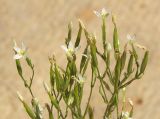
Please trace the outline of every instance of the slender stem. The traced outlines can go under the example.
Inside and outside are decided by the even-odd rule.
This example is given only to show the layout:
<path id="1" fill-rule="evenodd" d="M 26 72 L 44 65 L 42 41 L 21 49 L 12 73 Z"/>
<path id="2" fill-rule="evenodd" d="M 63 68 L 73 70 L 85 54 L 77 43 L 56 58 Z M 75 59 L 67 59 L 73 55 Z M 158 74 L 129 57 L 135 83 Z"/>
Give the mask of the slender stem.
<path id="1" fill-rule="evenodd" d="M 68 106 L 66 106 L 66 109 L 64 118 L 66 119 L 68 114 Z"/>
<path id="2" fill-rule="evenodd" d="M 29 87 L 31 87 L 33 82 L 34 74 L 34 67 L 32 67 L 32 77 L 30 79 L 30 83 Z"/>
<path id="3" fill-rule="evenodd" d="M 91 85 L 90 84 L 91 87 L 89 96 L 86 108 L 85 107 L 85 111 L 82 119 L 84 119 L 87 113 L 87 112 L 91 98 L 93 90 L 94 84 L 92 86 L 92 82 L 94 79 L 93 74 L 93 70 L 92 72 L 92 76 Z"/>
<path id="4" fill-rule="evenodd" d="M 30 82 L 29 86 L 27 86 L 33 98 L 34 96 L 31 88 L 32 86 L 34 75 L 34 67 L 30 68 L 32 69 L 32 77 L 30 78 Z"/>
<path id="5" fill-rule="evenodd" d="M 106 95 L 104 86 L 102 80 L 103 80 L 101 76 L 98 68 L 97 69 L 98 73 L 98 77 L 100 81 L 100 83 L 102 87 L 103 92 L 105 97 L 105 102 L 109 103 L 108 102 L 107 95 Z"/>
<path id="6" fill-rule="evenodd" d="M 28 87 L 29 90 L 33 99 L 34 96 L 33 93 L 31 89 L 31 87 Z"/>
<path id="7" fill-rule="evenodd" d="M 119 119 L 119 111 L 118 107 L 119 109 L 118 103 L 116 106 L 117 110 L 116 108 L 117 114 L 117 119 Z M 118 95 L 118 94 L 117 93 L 117 95 Z"/>
<path id="8" fill-rule="evenodd" d="M 83 117 L 83 119 L 85 118 L 89 105 L 91 99 L 93 88 L 92 86 L 91 88 L 88 100 L 87 104 Z"/>
<path id="9" fill-rule="evenodd" d="M 134 78 L 129 81 L 123 85 L 118 88 L 121 89 L 132 83 L 135 79 L 136 80 L 135 76 Z"/>

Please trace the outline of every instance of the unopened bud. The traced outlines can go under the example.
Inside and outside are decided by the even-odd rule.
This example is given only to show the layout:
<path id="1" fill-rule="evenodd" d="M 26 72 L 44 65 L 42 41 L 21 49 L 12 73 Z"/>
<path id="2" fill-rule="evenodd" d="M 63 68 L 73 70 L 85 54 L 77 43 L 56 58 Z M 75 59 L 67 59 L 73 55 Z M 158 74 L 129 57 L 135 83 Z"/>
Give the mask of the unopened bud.
<path id="1" fill-rule="evenodd" d="M 51 92 L 50 91 L 49 87 L 48 86 L 44 81 L 43 83 L 44 87 L 47 93 Z"/>
<path id="2" fill-rule="evenodd" d="M 24 100 L 21 94 L 17 91 L 17 94 L 20 101 L 23 102 Z"/>

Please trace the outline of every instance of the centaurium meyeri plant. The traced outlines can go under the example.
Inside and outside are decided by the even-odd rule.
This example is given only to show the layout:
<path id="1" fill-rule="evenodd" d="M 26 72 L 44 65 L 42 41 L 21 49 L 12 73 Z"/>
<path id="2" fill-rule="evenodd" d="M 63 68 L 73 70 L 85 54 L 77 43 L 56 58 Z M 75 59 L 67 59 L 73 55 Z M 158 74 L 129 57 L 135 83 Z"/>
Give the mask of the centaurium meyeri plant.
<path id="1" fill-rule="evenodd" d="M 65 69 L 59 66 L 56 61 L 55 56 L 49 58 L 50 66 L 50 85 L 44 82 L 44 87 L 49 98 L 50 102 L 45 103 L 45 106 L 48 112 L 48 117 L 44 117 L 43 113 L 43 109 L 38 100 L 35 96 L 32 90 L 32 84 L 34 77 L 34 66 L 30 58 L 26 54 L 26 49 L 23 44 L 21 49 L 15 44 L 14 49 L 15 53 L 14 58 L 15 59 L 18 72 L 23 81 L 25 86 L 29 91 L 31 95 L 31 106 L 27 103 L 25 101 L 22 96 L 18 92 L 18 96 L 30 118 L 33 119 L 47 119 L 45 118 L 54 119 L 64 119 L 68 118 L 77 119 L 86 119 L 88 114 L 88 119 L 94 119 L 93 106 L 90 105 L 90 101 L 92 97 L 93 89 L 95 87 L 95 83 L 99 83 L 99 96 L 101 96 L 105 106 L 106 106 L 105 111 L 104 109 L 103 119 L 133 119 L 133 103 L 130 99 L 129 102 L 131 108 L 130 112 L 126 110 L 126 100 L 125 91 L 128 86 L 134 81 L 140 79 L 143 75 L 147 65 L 148 59 L 148 51 L 142 46 L 135 43 L 135 36 L 128 35 L 124 49 L 120 49 L 120 42 L 117 27 L 114 16 L 113 16 L 108 12 L 104 9 L 102 9 L 101 12 L 93 11 L 97 16 L 102 19 L 102 24 L 101 28 L 102 32 L 102 39 L 103 51 L 100 51 L 96 44 L 96 37 L 86 29 L 82 22 L 79 19 L 79 28 L 75 42 L 71 41 L 72 37 L 72 26 L 71 22 L 68 26 L 68 35 L 65 39 L 65 45 L 60 46 L 64 49 L 66 54 L 67 60 Z M 113 51 L 112 46 L 107 39 L 106 34 L 106 19 L 111 15 L 114 28 L 113 33 Z M 80 47 L 81 36 L 83 32 L 85 36 L 87 43 L 81 56 L 80 67 L 76 63 L 77 51 Z M 32 74 L 29 81 L 24 77 L 20 59 L 21 60 L 25 59 L 28 65 L 32 69 Z M 90 87 L 88 99 L 85 107 L 82 108 L 82 98 L 86 93 L 83 91 L 85 84 L 86 79 L 90 81 Z M 139 57 L 137 51 L 137 47 L 142 48 L 145 52 L 142 61 Z M 99 57 L 104 61 L 104 71 L 100 71 L 100 65 Z M 91 79 L 87 79 L 86 74 L 87 69 L 91 71 Z M 120 98 L 121 93 L 123 96 L 122 103 L 119 98 Z M 110 56 L 114 56 L 115 61 L 111 60 Z M 111 68 L 111 63 L 115 64 L 114 68 Z M 67 116 L 70 112 L 71 117 Z M 57 111 L 56 115 L 53 110 Z M 61 103 L 65 104 L 62 107 Z M 120 104 L 123 104 L 121 109 Z M 25 57 L 22 59 L 20 58 Z"/>

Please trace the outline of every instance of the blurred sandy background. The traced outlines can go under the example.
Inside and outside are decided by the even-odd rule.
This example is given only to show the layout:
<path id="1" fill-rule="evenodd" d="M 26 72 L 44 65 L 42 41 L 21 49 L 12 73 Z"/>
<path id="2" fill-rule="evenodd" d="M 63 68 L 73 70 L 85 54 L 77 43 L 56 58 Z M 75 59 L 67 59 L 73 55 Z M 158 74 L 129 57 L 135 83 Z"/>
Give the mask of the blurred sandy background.
<path id="1" fill-rule="evenodd" d="M 22 82 L 18 76 L 13 58 L 13 38 L 19 43 L 23 40 L 29 48 L 28 54 L 32 57 L 36 70 L 36 74 L 34 84 L 36 87 L 32 90 L 37 91 L 36 97 L 37 95 L 42 103 L 46 101 L 48 97 L 44 95 L 44 90 L 42 86 L 43 80 L 47 81 L 49 78 L 48 74 L 49 64 L 47 57 L 55 52 L 59 64 L 63 64 L 64 58 L 64 54 L 60 47 L 60 45 L 64 43 L 64 39 L 66 35 L 68 21 L 72 21 L 76 29 L 78 25 L 77 20 L 78 18 L 82 19 L 84 23 L 89 29 L 89 30 L 98 34 L 98 30 L 100 29 L 100 20 L 91 12 L 96 9 L 100 9 L 104 7 L 111 10 L 117 17 L 117 23 L 119 30 L 120 38 L 123 43 L 126 38 L 126 34 L 131 33 L 135 33 L 137 36 L 137 41 L 142 44 L 148 47 L 150 51 L 150 58 L 148 67 L 145 75 L 142 79 L 132 84 L 128 90 L 127 95 L 133 99 L 135 106 L 134 119 L 160 119 L 160 90 L 159 92 L 160 84 L 159 78 L 160 68 L 160 19 L 160 0 L 90 0 L 0 0 L 0 119 L 29 119 L 16 96 L 16 91 L 19 90 L 26 99 L 29 100 L 30 96 L 24 88 Z M 91 103 L 99 108 L 95 111 L 96 119 L 101 115 L 105 106 L 101 105 L 99 99 L 95 98 L 97 94 L 94 93 Z M 87 95 L 88 88 L 86 88 L 85 90 Z M 84 38 L 82 42 L 85 42 Z M 111 34 L 109 34 L 111 39 Z"/>

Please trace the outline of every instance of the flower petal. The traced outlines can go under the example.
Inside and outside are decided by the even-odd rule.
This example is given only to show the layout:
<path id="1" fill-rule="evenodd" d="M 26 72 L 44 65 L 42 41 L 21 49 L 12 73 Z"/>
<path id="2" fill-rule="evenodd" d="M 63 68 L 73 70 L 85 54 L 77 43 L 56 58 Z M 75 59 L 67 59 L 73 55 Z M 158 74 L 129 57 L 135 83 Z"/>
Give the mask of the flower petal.
<path id="1" fill-rule="evenodd" d="M 93 11 L 94 13 L 97 17 L 101 17 L 101 14 L 97 11 Z"/>
<path id="2" fill-rule="evenodd" d="M 63 45 L 61 47 L 66 53 L 68 51 L 67 47 Z"/>
<path id="3" fill-rule="evenodd" d="M 68 48 L 72 50 L 74 50 L 74 46 L 72 42 L 69 42 L 69 44 Z"/>
<path id="4" fill-rule="evenodd" d="M 103 15 L 106 15 L 107 13 L 106 9 L 104 7 L 101 11 L 102 16 Z"/>
<path id="5" fill-rule="evenodd" d="M 80 46 L 79 46 L 75 48 L 74 51 L 75 52 L 77 52 L 80 48 Z"/>
<path id="6" fill-rule="evenodd" d="M 136 40 L 135 39 L 136 36 L 134 35 L 127 34 L 127 39 L 130 41 Z"/>
<path id="7" fill-rule="evenodd" d="M 14 59 L 21 59 L 23 56 L 19 54 L 15 54 L 17 55 L 14 55 Z"/>
<path id="8" fill-rule="evenodd" d="M 26 51 L 26 47 L 22 41 L 22 50 Z"/>
<path id="9" fill-rule="evenodd" d="M 15 46 L 13 48 L 18 54 L 21 50 L 19 47 Z"/>

